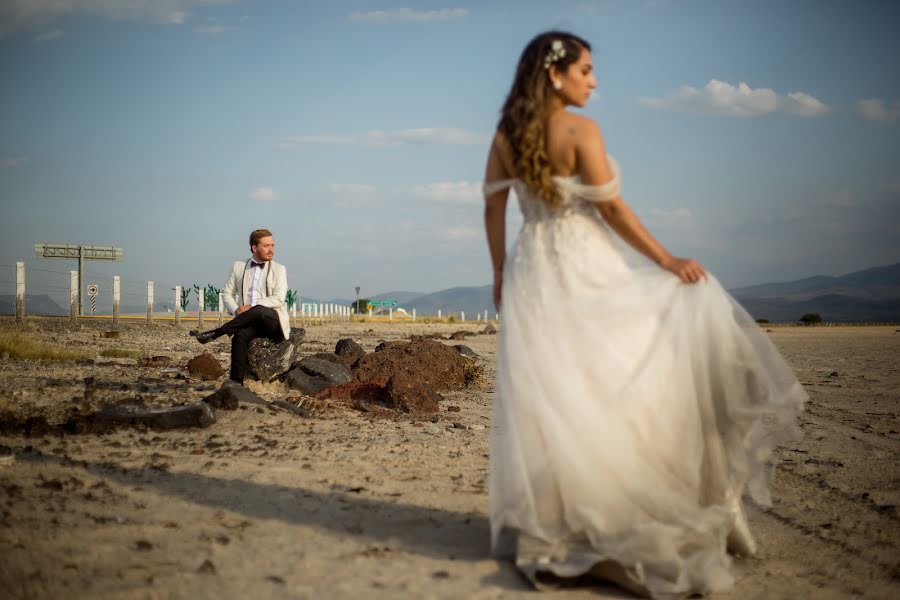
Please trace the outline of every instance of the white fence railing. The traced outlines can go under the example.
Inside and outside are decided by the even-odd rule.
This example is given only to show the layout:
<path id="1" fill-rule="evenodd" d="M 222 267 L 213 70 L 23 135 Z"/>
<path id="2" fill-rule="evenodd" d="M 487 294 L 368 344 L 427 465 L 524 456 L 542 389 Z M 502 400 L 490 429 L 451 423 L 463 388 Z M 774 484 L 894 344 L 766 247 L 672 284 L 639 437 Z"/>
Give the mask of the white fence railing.
<path id="1" fill-rule="evenodd" d="M 70 320 L 87 319 L 111 319 L 115 328 L 121 320 L 171 321 L 178 325 L 182 320 L 199 323 L 201 330 L 207 322 L 219 325 L 231 317 L 224 308 L 222 293 L 195 285 L 187 289 L 194 291 L 196 297 L 190 300 L 186 310 L 182 291 L 187 287 L 168 282 L 124 280 L 120 276 L 91 272 L 85 272 L 85 288 L 80 296 L 78 271 L 59 271 L 17 262 L 13 264 L 0 264 L 0 296 L 12 297 L 6 292 L 14 289 L 16 321 L 23 321 L 28 316 L 59 316 L 60 305 L 67 312 Z M 293 324 L 314 324 L 364 319 L 375 321 L 416 321 L 422 318 L 456 322 L 466 322 L 466 312 L 437 310 L 435 315 L 420 316 L 415 308 L 408 312 L 400 308 L 386 307 L 377 312 L 354 313 L 351 306 L 338 303 L 328 303 L 306 300 L 294 294 L 288 310 Z M 45 297 L 53 301 L 42 308 L 28 307 L 29 300 Z M 488 309 L 476 313 L 475 322 L 489 322 Z M 494 321 L 499 320 L 499 314 L 493 312 Z"/>
<path id="2" fill-rule="evenodd" d="M 230 316 L 224 309 L 223 294 L 219 290 L 217 306 L 207 307 L 205 289 L 195 286 L 197 293 L 197 309 L 193 311 L 184 310 L 182 294 L 183 285 L 168 286 L 172 291 L 172 309 L 168 309 L 168 300 L 164 301 L 164 311 L 157 310 L 156 291 L 161 287 L 154 281 L 139 282 L 122 280 L 118 275 L 109 276 L 93 275 L 92 281 L 102 281 L 111 294 L 101 305 L 100 315 L 96 310 L 96 301 L 102 287 L 94 283 L 86 286 L 85 296 L 90 302 L 90 314 L 83 314 L 88 309 L 79 310 L 79 283 L 77 270 L 67 272 L 33 268 L 28 270 L 52 276 L 43 278 L 52 282 L 45 281 L 37 287 L 37 294 L 59 297 L 64 290 L 68 306 L 69 320 L 74 321 L 81 318 L 111 318 L 115 328 L 121 319 L 144 319 L 148 323 L 155 321 L 172 321 L 178 325 L 182 320 L 197 321 L 202 326 L 206 320 L 213 320 L 220 324 Z M 351 319 L 351 306 L 334 303 L 303 303 L 299 297 L 288 309 L 293 322 L 307 324 L 347 321 Z M 5 287 L 15 281 L 15 316 L 17 321 L 23 321 L 29 313 L 27 304 L 28 292 L 25 262 L 18 262 L 14 265 L 0 265 L 0 285 Z M 123 297 L 130 308 L 127 314 L 122 314 Z M 68 276 L 68 288 L 59 284 Z M 33 311 L 29 314 L 43 316 L 40 311 Z M 122 293 L 123 283 L 126 291 Z"/>

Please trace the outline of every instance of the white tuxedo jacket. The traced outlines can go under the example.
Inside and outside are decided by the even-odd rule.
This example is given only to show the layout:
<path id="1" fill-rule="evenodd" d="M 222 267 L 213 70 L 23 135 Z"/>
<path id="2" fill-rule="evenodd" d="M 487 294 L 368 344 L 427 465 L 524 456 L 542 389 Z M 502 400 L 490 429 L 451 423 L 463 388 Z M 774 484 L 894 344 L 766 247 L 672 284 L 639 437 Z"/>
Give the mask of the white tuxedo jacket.
<path id="1" fill-rule="evenodd" d="M 274 261 L 268 261 L 264 267 L 260 279 L 259 286 L 260 298 L 256 304 L 275 309 L 277 313 L 285 339 L 290 336 L 290 326 L 289 317 L 285 301 L 288 288 L 286 270 L 284 266 Z M 236 261 L 233 265 L 227 277 L 223 290 L 223 302 L 229 313 L 233 315 L 238 307 L 249 303 L 250 274 L 251 274 L 250 259 L 244 262 Z"/>

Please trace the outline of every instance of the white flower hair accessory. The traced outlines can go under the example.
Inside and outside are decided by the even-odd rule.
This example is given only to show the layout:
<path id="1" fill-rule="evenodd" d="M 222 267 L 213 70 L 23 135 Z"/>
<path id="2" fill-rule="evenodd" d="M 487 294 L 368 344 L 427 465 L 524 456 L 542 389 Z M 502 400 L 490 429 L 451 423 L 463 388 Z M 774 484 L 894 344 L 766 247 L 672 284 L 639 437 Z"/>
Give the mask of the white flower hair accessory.
<path id="1" fill-rule="evenodd" d="M 544 58 L 544 70 L 549 69 L 550 65 L 562 58 L 566 56 L 566 51 L 562 41 L 558 39 L 552 41 L 550 50 Z"/>

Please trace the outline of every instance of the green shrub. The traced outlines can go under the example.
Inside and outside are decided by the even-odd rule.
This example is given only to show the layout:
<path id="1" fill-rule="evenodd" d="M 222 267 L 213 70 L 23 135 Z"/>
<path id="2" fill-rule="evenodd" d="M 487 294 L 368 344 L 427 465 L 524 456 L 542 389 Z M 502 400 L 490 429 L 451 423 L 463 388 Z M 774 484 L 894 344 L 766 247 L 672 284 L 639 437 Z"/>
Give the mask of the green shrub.
<path id="1" fill-rule="evenodd" d="M 800 322 L 806 325 L 820 324 L 824 321 L 821 315 L 817 313 L 806 313 L 800 318 Z"/>

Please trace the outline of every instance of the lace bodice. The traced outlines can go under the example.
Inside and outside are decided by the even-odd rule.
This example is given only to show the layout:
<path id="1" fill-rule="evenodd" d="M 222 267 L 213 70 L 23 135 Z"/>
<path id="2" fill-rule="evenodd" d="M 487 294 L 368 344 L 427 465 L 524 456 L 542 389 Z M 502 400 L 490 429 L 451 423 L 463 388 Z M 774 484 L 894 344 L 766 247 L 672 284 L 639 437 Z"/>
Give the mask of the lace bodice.
<path id="1" fill-rule="evenodd" d="M 561 204 L 556 207 L 551 207 L 542 198 L 531 192 L 521 180 L 517 178 L 486 182 L 483 187 L 484 196 L 487 197 L 507 187 L 512 187 L 516 193 L 525 223 L 533 222 L 579 214 L 594 215 L 594 203 L 612 200 L 620 194 L 620 170 L 617 161 L 611 156 L 607 155 L 608 162 L 613 172 L 613 178 L 607 183 L 600 185 L 588 185 L 582 183 L 578 175 L 565 177 L 556 176 L 552 179 L 561 192 Z"/>

